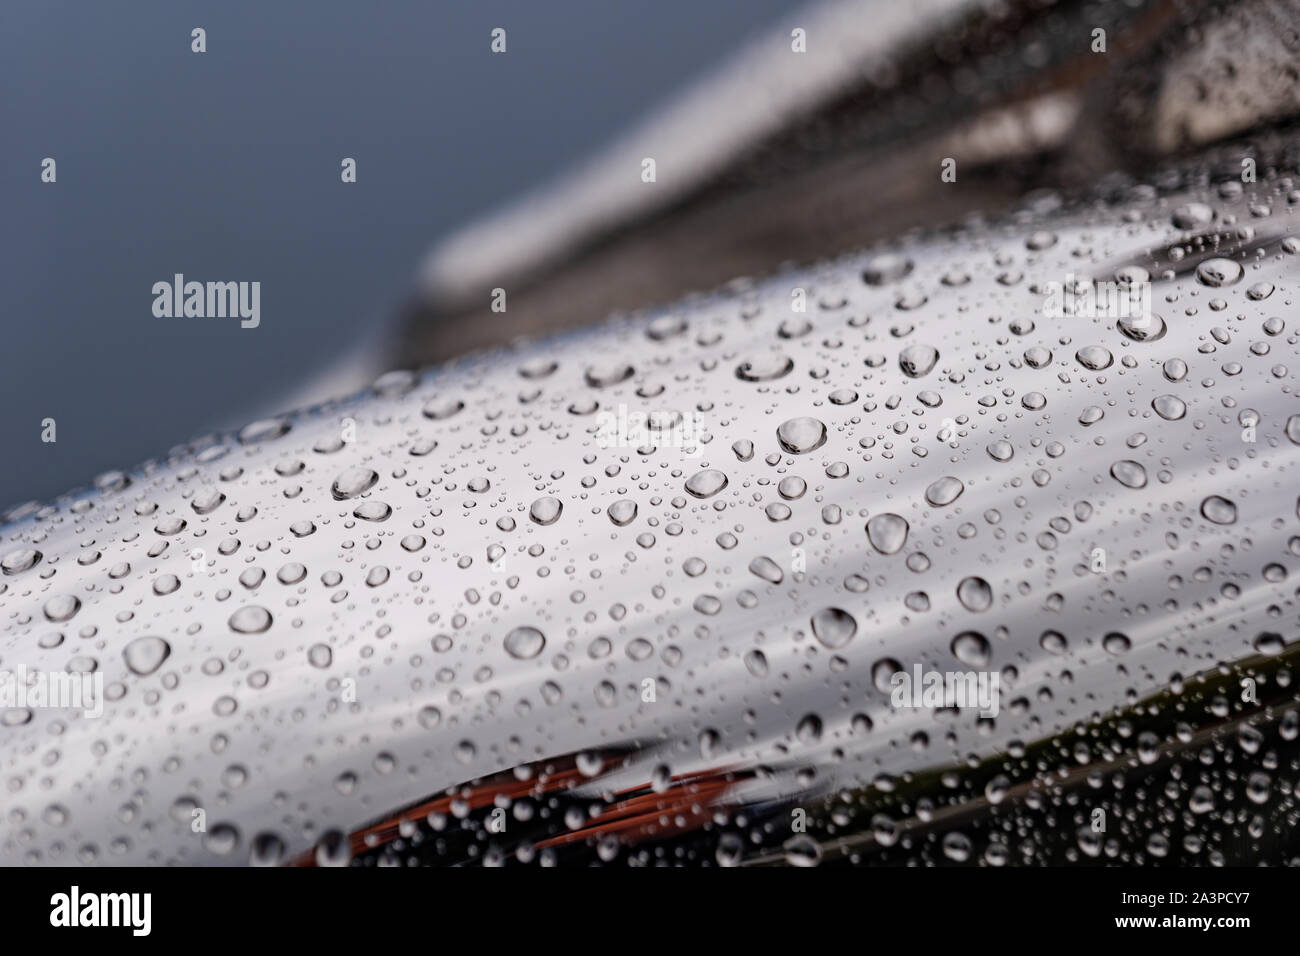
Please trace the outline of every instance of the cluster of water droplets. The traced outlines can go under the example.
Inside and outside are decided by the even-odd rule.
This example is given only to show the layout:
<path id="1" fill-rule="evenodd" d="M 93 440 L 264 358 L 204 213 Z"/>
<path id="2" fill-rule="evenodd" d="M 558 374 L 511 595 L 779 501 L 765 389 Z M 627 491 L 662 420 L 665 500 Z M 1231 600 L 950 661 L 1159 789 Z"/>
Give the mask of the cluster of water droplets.
<path id="1" fill-rule="evenodd" d="M 767 768 L 740 790 L 754 801 L 892 789 L 888 781 L 926 767 L 962 767 L 1125 707 L 1180 675 L 1287 652 L 1297 629 L 1289 562 L 1300 557 L 1296 355 L 1294 189 L 1277 183 L 1246 194 L 1167 196 L 1136 186 L 1109 208 L 1057 216 L 1049 228 L 1012 224 L 913 243 L 729 289 L 653 315 L 624 318 L 574 338 L 481 356 L 426 374 L 390 372 L 366 394 L 201 440 L 134 471 L 101 476 L 90 490 L 11 510 L 0 533 L 0 668 L 103 676 L 105 715 L 15 706 L 0 711 L 0 782 L 7 796 L 0 856 L 6 862 L 280 862 L 309 849 L 323 862 L 348 862 L 346 833 L 382 813 L 483 776 L 616 745 L 632 752 L 608 785 L 671 787 L 679 776 L 737 764 Z M 915 668 L 996 674 L 1003 694 L 998 716 L 893 703 L 894 678 Z M 1046 287 L 1083 275 L 1095 282 L 1152 283 L 1154 316 L 1046 315 Z M 505 801 L 514 813 L 572 829 L 588 817 L 534 794 Z M 629 410 L 647 415 L 654 441 L 609 441 L 608 422 Z M 956 862 L 975 853 L 966 834 L 947 835 L 934 852 Z M 807 837 L 787 847 L 788 863 L 818 862 L 823 846 Z M 718 863 L 739 860 L 741 843 L 718 838 Z M 898 839 L 888 819 L 870 824 L 878 846 Z M 979 787 L 1001 800 L 1010 782 Z"/>

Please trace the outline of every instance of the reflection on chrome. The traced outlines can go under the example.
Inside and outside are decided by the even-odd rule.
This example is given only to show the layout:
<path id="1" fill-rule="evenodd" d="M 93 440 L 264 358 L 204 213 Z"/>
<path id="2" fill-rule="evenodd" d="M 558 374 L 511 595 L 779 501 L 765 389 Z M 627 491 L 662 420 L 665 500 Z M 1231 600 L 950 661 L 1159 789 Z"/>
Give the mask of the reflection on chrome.
<path id="1" fill-rule="evenodd" d="M 48 686 L 53 675 L 102 675 L 102 716 L 46 696 L 0 699 L 0 861 L 7 864 L 630 865 L 1169 863 L 1282 863 L 1297 859 L 1296 559 L 1300 559 L 1300 407 L 1297 403 L 1297 137 L 1283 127 L 1180 157 L 1148 176 L 1099 179 L 1089 188 L 1034 193 L 1003 215 L 899 239 L 572 331 L 460 358 L 423 372 L 391 371 L 359 394 L 206 438 L 54 501 L 11 509 L 0 528 L 0 670 Z M 1051 292 L 1093 282 L 1149 287 L 1150 315 L 1113 315 L 1106 307 L 1045 312 Z M 613 414 L 639 429 L 605 428 Z"/>

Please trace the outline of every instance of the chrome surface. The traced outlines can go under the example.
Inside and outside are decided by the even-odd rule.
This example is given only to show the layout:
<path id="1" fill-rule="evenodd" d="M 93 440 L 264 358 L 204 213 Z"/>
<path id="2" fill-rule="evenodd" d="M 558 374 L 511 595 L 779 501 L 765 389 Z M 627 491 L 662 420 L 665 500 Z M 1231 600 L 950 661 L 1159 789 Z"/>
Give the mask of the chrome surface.
<path id="1" fill-rule="evenodd" d="M 785 186 L 856 165 L 861 138 L 837 139 L 795 178 L 650 210 L 612 198 L 605 219 L 560 200 L 504 255 L 491 224 L 445 257 L 465 287 L 415 318 L 402 356 L 411 362 L 623 309 L 601 324 L 382 378 L 363 393 L 205 438 L 47 503 L 12 508 L 0 526 L 0 672 L 102 674 L 108 697 L 102 717 L 37 706 L 0 708 L 0 864 L 654 864 L 1295 862 L 1300 723 L 1294 685 L 1300 509 L 1296 291 L 1299 145 L 1285 71 L 1292 4 L 1105 6 L 1127 67 L 1080 77 L 1073 33 L 1092 7 L 1002 7 L 1043 43 L 960 131 L 942 94 L 913 118 L 935 136 L 907 137 L 906 83 L 848 113 L 885 128 L 867 166 L 887 214 L 832 176 L 826 203 L 786 203 Z M 922 47 L 920 74 L 953 79 L 963 62 L 999 72 L 972 4 L 939 4 L 869 56 Z M 999 678 L 999 710 L 894 706 L 889 678 L 915 667 Z M 1052 284 L 1146 279 L 1155 316 L 1145 328 L 1107 314 L 1051 314 Z M 473 300 L 500 277 L 521 276 L 575 314 L 512 298 L 508 320 L 490 327 Z M 837 69 L 799 91 L 797 114 L 852 88 L 866 33 L 847 31 Z M 789 115 L 770 129 L 750 116 L 701 152 L 711 169 L 740 170 L 749 133 L 802 135 Z M 762 213 L 803 228 L 735 259 L 725 243 Z M 989 174 L 939 183 L 937 146 L 956 143 Z M 614 260 L 587 257 L 613 222 L 630 240 Z M 889 240 L 809 266 L 777 266 L 878 236 Z M 618 432 L 641 414 L 669 427 L 654 436 Z M 723 226 L 675 248 L 701 216 Z M 702 280 L 720 288 L 650 309 Z M 743 259 L 767 277 L 728 281 Z M 1214 80 L 1199 99 L 1185 92 L 1191 75 Z M 1225 41 L 1240 61 L 1220 70 Z"/>
<path id="2" fill-rule="evenodd" d="M 1272 174 L 1253 187 L 1117 188 L 1108 202 L 1026 212 L 1010 221 L 859 254 L 519 350 L 491 352 L 422 374 L 392 373 L 370 393 L 212 438 L 45 507 L 11 516 L 1 532 L 5 553 L 40 552 L 34 566 L 3 577 L 3 667 L 103 672 L 111 700 L 98 720 L 52 710 L 5 711 L 0 729 L 5 863 L 245 862 L 259 834 L 274 833 L 293 857 L 333 828 L 349 831 L 423 797 L 499 771 L 605 748 L 627 753 L 566 789 L 594 795 L 720 768 L 767 768 L 727 783 L 720 805 L 798 802 L 994 757 L 1122 709 L 1186 676 L 1253 657 L 1265 632 L 1294 639 L 1300 408 L 1296 404 L 1295 185 Z M 1160 338 L 1135 342 L 1110 319 L 1043 316 L 1043 285 L 1075 274 L 1104 279 L 1128 265 L 1151 271 Z M 1005 691 L 999 716 L 890 707 L 882 660 L 937 669 L 999 671 Z M 694 447 L 605 447 L 599 413 L 626 409 L 696 417 Z M 130 648 L 144 637 L 165 640 L 169 656 L 148 675 L 132 672 Z M 865 530 L 883 514 L 906 522 L 906 541 L 886 555 L 889 526 Z M 943 508 L 927 502 L 927 489 L 951 476 L 962 494 Z M 1069 647 L 1050 654 L 1039 641 L 1051 630 Z M 207 833 L 191 832 L 192 808 L 206 810 Z M 807 290 L 807 313 L 791 312 L 794 288 Z M 1095 548 L 1107 555 L 1103 574 L 1088 566 Z"/>

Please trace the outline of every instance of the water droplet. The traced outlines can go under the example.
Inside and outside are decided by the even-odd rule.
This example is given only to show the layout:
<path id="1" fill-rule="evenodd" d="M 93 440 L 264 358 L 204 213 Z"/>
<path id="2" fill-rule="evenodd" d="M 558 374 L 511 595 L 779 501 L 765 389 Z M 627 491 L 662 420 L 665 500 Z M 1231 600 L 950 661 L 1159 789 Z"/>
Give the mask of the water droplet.
<path id="1" fill-rule="evenodd" d="M 1141 314 L 1121 317 L 1117 321 L 1117 327 L 1122 334 L 1131 340 L 1141 342 L 1148 342 L 1160 340 L 1164 337 L 1167 331 L 1167 324 L 1161 315 L 1153 313 L 1149 315 Z"/>
<path id="2" fill-rule="evenodd" d="M 753 559 L 749 565 L 749 571 L 759 577 L 773 584 L 780 584 L 784 577 L 782 569 L 777 563 L 767 556 L 760 556 Z"/>
<path id="3" fill-rule="evenodd" d="M 805 480 L 797 476 L 787 476 L 778 483 L 778 494 L 783 498 L 787 500 L 796 500 L 802 497 L 806 493 L 807 484 Z"/>
<path id="4" fill-rule="evenodd" d="M 617 362 L 612 362 L 605 364 L 596 364 L 588 368 L 584 374 L 585 381 L 590 386 L 596 388 L 607 388 L 625 381 L 633 376 L 635 370 L 631 365 Z"/>
<path id="5" fill-rule="evenodd" d="M 823 722 L 817 714 L 806 714 L 796 726 L 796 740 L 805 745 L 811 745 L 820 741 L 823 733 Z"/>
<path id="6" fill-rule="evenodd" d="M 900 280 L 910 274 L 913 269 L 913 264 L 911 260 L 903 256 L 895 254 L 883 254 L 874 257 L 866 263 L 863 272 L 863 279 L 867 285 L 878 286 Z"/>
<path id="7" fill-rule="evenodd" d="M 250 866 L 257 867 L 275 867 L 280 865 L 283 861 L 287 852 L 287 847 L 283 839 L 273 832 L 264 831 L 257 834 L 253 839 L 250 851 Z"/>
<path id="8" fill-rule="evenodd" d="M 1126 487 L 1133 489 L 1139 489 L 1145 487 L 1147 483 L 1147 477 L 1145 469 L 1140 463 L 1130 460 L 1122 460 L 1116 462 L 1111 466 L 1110 473 L 1115 480 Z"/>
<path id="9" fill-rule="evenodd" d="M 505 649 L 510 656 L 522 660 L 536 658 L 544 649 L 546 642 L 544 634 L 538 629 L 528 626 L 515 627 L 508 633 L 504 642 Z"/>
<path id="10" fill-rule="evenodd" d="M 1097 371 L 1110 367 L 1114 363 L 1112 352 L 1101 346 L 1095 345 L 1082 348 L 1076 353 L 1076 360 L 1087 369 Z"/>
<path id="11" fill-rule="evenodd" d="M 68 620 L 76 614 L 82 605 L 80 599 L 72 595 L 63 594 L 52 597 L 43 605 L 43 613 L 48 620 L 54 622 L 60 622 Z"/>
<path id="12" fill-rule="evenodd" d="M 904 548 L 910 528 L 907 521 L 899 515 L 891 513 L 883 513 L 870 518 L 866 525 L 866 533 L 871 544 L 881 555 L 891 555 Z"/>
<path id="13" fill-rule="evenodd" d="M 1187 408 L 1185 403 L 1175 395 L 1161 395 L 1152 400 L 1152 407 L 1162 419 L 1173 421 L 1180 420 L 1185 416 Z"/>
<path id="14" fill-rule="evenodd" d="M 638 510 L 637 503 L 629 499 L 622 499 L 610 505 L 607 511 L 609 517 L 613 524 L 622 527 L 630 523 L 637 516 Z"/>
<path id="15" fill-rule="evenodd" d="M 353 467 L 342 472 L 334 481 L 331 487 L 331 493 L 336 500 L 344 500 L 355 497 L 369 490 L 378 482 L 378 474 L 371 469 L 363 467 Z"/>
<path id="16" fill-rule="evenodd" d="M 547 526 L 555 523 L 561 515 L 563 508 L 562 501 L 552 496 L 545 496 L 534 501 L 530 506 L 529 515 L 530 519 L 538 525 Z"/>
<path id="17" fill-rule="evenodd" d="M 794 364 L 793 360 L 784 354 L 777 352 L 768 352 L 749 359 L 740 363 L 735 370 L 736 377 L 744 381 L 755 382 L 770 381 L 783 377 L 793 370 Z"/>
<path id="18" fill-rule="evenodd" d="M 1253 645 L 1257 653 L 1273 656 L 1280 656 L 1285 651 L 1285 641 L 1280 634 L 1273 632 L 1263 632 L 1258 635 Z"/>
<path id="19" fill-rule="evenodd" d="M 149 636 L 137 638 L 128 643 L 123 652 L 125 661 L 129 669 L 138 676 L 147 676 L 158 670 L 171 653 L 170 645 L 160 637 Z"/>
<path id="20" fill-rule="evenodd" d="M 1024 360 L 1031 368 L 1040 369 L 1049 365 L 1053 357 L 1051 351 L 1041 346 L 1035 346 L 1024 351 Z"/>
<path id="21" fill-rule="evenodd" d="M 17 575 L 34 567 L 44 557 L 40 551 L 32 549 L 19 549 L 8 552 L 0 562 L 0 567 L 5 575 Z"/>
<path id="22" fill-rule="evenodd" d="M 282 436 L 290 430 L 290 423 L 284 419 L 267 419 L 253 422 L 245 426 L 238 434 L 238 441 L 242 444 L 252 444 L 272 440 Z"/>
<path id="23" fill-rule="evenodd" d="M 951 652 L 959 661 L 971 667 L 982 668 L 987 666 L 991 659 L 991 647 L 987 639 L 977 632 L 965 632 L 956 636 L 951 643 Z"/>
<path id="24" fill-rule="evenodd" d="M 686 491 L 696 498 L 704 499 L 711 497 L 727 487 L 728 479 L 724 473 L 716 469 L 706 469 L 698 472 L 686 481 L 684 486 Z"/>
<path id="25" fill-rule="evenodd" d="M 926 344 L 914 344 L 902 350 L 899 356 L 899 365 L 904 374 L 911 378 L 917 378 L 925 376 L 935 367 L 939 356 L 938 350 Z"/>
<path id="26" fill-rule="evenodd" d="M 206 515 L 216 510 L 226 499 L 226 495 L 216 488 L 197 493 L 191 504 L 193 510 L 200 515 Z"/>
<path id="27" fill-rule="evenodd" d="M 1214 217 L 1213 209 L 1206 204 L 1195 202 L 1182 205 L 1175 209 L 1171 217 L 1172 225 L 1181 230 L 1193 230 L 1210 223 Z"/>
<path id="28" fill-rule="evenodd" d="M 1005 440 L 998 440 L 988 445 L 986 449 L 989 456 L 995 460 L 1001 462 L 1009 461 L 1014 456 L 1014 448 L 1010 442 Z"/>
<path id="29" fill-rule="evenodd" d="M 936 507 L 946 506 L 956 500 L 964 492 L 964 483 L 959 479 L 948 475 L 937 480 L 928 486 L 925 492 L 926 501 Z"/>
<path id="30" fill-rule="evenodd" d="M 465 406 L 462 400 L 450 398 L 434 398 L 426 402 L 422 409 L 422 414 L 427 418 L 433 420 L 445 420 L 459 413 Z"/>
<path id="31" fill-rule="evenodd" d="M 399 397 L 408 393 L 414 389 L 418 382 L 418 376 L 410 370 L 393 370 L 379 376 L 371 386 L 377 395 L 393 398 Z"/>
<path id="32" fill-rule="evenodd" d="M 1217 495 L 1210 495 L 1203 500 L 1200 507 L 1201 514 L 1208 520 L 1218 525 L 1229 525 L 1235 523 L 1237 519 L 1237 509 L 1234 503 L 1227 499 Z"/>
<path id="33" fill-rule="evenodd" d="M 647 337 L 654 341 L 664 341 L 682 334 L 688 329 L 688 323 L 682 316 L 664 315 L 651 321 L 646 330 Z"/>
<path id="34" fill-rule="evenodd" d="M 787 420 L 777 428 L 777 437 L 782 449 L 793 454 L 803 454 L 808 453 L 822 446 L 826 440 L 826 427 L 820 420 L 809 417 L 800 417 Z"/>
<path id="35" fill-rule="evenodd" d="M 239 609 L 230 616 L 228 623 L 230 628 L 234 631 L 240 633 L 259 633 L 267 631 L 270 627 L 272 622 L 272 616 L 266 609 L 259 606 L 250 605 Z"/>
<path id="36" fill-rule="evenodd" d="M 855 618 L 846 611 L 835 607 L 827 607 L 814 614 L 811 619 L 813 633 L 817 640 L 825 646 L 832 649 L 840 648 L 848 644 L 856 634 L 857 626 Z"/>
<path id="37" fill-rule="evenodd" d="M 1108 653 L 1117 656 L 1125 654 L 1131 649 L 1131 641 L 1126 635 L 1116 632 L 1112 632 L 1105 635 L 1102 642 L 1103 649 Z"/>
<path id="38" fill-rule="evenodd" d="M 1039 642 L 1042 649 L 1049 653 L 1056 655 L 1063 655 L 1068 649 L 1068 643 L 1064 635 L 1056 631 L 1048 630 L 1041 635 Z"/>
<path id="39" fill-rule="evenodd" d="M 1212 258 L 1201 263 L 1196 270 L 1196 277 L 1202 284 L 1212 287 L 1221 287 L 1235 284 L 1243 277 L 1243 269 L 1240 264 L 1232 260 L 1224 258 Z"/>
<path id="40" fill-rule="evenodd" d="M 1289 440 L 1295 444 L 1300 445 L 1300 413 L 1289 417 L 1285 426 L 1285 432 Z"/>
<path id="41" fill-rule="evenodd" d="M 392 515 L 392 508 L 386 503 L 379 501 L 367 501 L 360 504 L 354 509 L 353 516 L 366 521 L 379 522 L 387 520 Z"/>
<path id="42" fill-rule="evenodd" d="M 962 605 L 968 610 L 975 612 L 987 611 L 993 602 L 993 591 L 988 582 L 982 578 L 972 575 L 961 580 L 957 587 L 957 596 Z"/>

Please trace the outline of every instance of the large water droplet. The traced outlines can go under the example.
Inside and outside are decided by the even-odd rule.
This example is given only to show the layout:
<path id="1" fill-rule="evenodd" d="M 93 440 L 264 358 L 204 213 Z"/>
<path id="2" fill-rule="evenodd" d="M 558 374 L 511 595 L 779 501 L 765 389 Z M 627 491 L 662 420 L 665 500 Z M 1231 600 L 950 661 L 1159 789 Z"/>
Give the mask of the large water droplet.
<path id="1" fill-rule="evenodd" d="M 1116 632 L 1111 632 L 1104 636 L 1102 643 L 1103 649 L 1108 653 L 1118 656 L 1127 653 L 1131 648 L 1131 641 L 1126 635 Z"/>
<path id="2" fill-rule="evenodd" d="M 993 591 L 988 582 L 979 576 L 971 576 L 961 580 L 957 587 L 957 596 L 962 605 L 968 610 L 975 612 L 984 612 L 993 604 Z"/>
<path id="3" fill-rule="evenodd" d="M 736 369 L 736 377 L 744 381 L 757 382 L 774 380 L 785 376 L 794 368 L 793 360 L 784 354 L 777 352 L 767 352 L 741 362 Z"/>
<path id="4" fill-rule="evenodd" d="M 795 454 L 809 453 L 824 444 L 826 440 L 826 427 L 820 420 L 810 417 L 800 417 L 787 420 L 777 428 L 777 437 L 781 446 L 785 451 Z"/>
<path id="5" fill-rule="evenodd" d="M 1172 225 L 1181 230 L 1193 230 L 1210 223 L 1214 217 L 1213 209 L 1204 203 L 1192 202 L 1180 206 L 1175 209 L 1171 217 Z"/>
<path id="6" fill-rule="evenodd" d="M 426 402 L 422 409 L 422 415 L 432 420 L 445 420 L 459 413 L 465 407 L 463 400 L 452 398 L 436 397 Z"/>
<path id="7" fill-rule="evenodd" d="M 1167 326 L 1163 317 L 1154 313 L 1148 315 L 1140 314 L 1122 317 L 1117 320 L 1117 327 L 1124 336 L 1134 341 L 1143 342 L 1156 341 L 1164 337 L 1167 331 Z"/>
<path id="8" fill-rule="evenodd" d="M 1115 480 L 1126 487 L 1133 489 L 1139 489 L 1145 487 L 1147 483 L 1147 477 L 1145 469 L 1140 463 L 1130 460 L 1122 460 L 1116 462 L 1111 466 L 1110 473 Z"/>
<path id="9" fill-rule="evenodd" d="M 552 496 L 545 496 L 534 501 L 530 507 L 529 516 L 532 521 L 543 526 L 548 526 L 556 522 L 562 513 L 563 506 L 560 500 Z"/>
<path id="10" fill-rule="evenodd" d="M 1232 260 L 1224 258 L 1212 258 L 1201 263 L 1196 270 L 1196 277 L 1202 284 L 1212 287 L 1220 287 L 1235 284 L 1243 277 L 1243 270 L 1240 264 Z"/>
<path id="11" fill-rule="evenodd" d="M 857 626 L 855 618 L 846 611 L 835 607 L 827 607 L 814 614 L 811 619 L 813 633 L 817 640 L 825 646 L 832 649 L 840 648 L 849 643 L 856 634 Z"/>
<path id="12" fill-rule="evenodd" d="M 783 571 L 777 563 L 767 556 L 760 556 L 753 559 L 749 565 L 750 572 L 763 579 L 773 584 L 780 584 L 783 579 Z"/>
<path id="13" fill-rule="evenodd" d="M 1186 413 L 1186 405 L 1179 397 L 1172 395 L 1161 395 L 1152 400 L 1152 407 L 1162 419 L 1173 421 L 1182 419 Z"/>
<path id="14" fill-rule="evenodd" d="M 684 483 L 685 490 L 693 496 L 702 499 L 712 497 L 728 486 L 728 477 L 718 469 L 705 469 L 694 474 Z"/>
<path id="15" fill-rule="evenodd" d="M 951 652 L 961 662 L 969 666 L 980 668 L 987 666 L 991 659 L 991 647 L 987 639 L 977 632 L 965 632 L 956 636 L 951 643 Z"/>
<path id="16" fill-rule="evenodd" d="M 1290 441 L 1295 444 L 1300 445 L 1300 413 L 1289 417 L 1285 426 L 1285 433 Z"/>
<path id="17" fill-rule="evenodd" d="M 125 661 L 129 669 L 138 676 L 146 676 L 155 672 L 169 656 L 171 651 L 170 645 L 160 637 L 149 636 L 137 638 L 128 643 L 123 652 Z"/>
<path id="18" fill-rule="evenodd" d="M 928 486 L 925 492 L 925 499 L 932 505 L 940 507 L 950 504 L 958 498 L 964 491 L 964 483 L 959 479 L 948 475 L 937 480 Z"/>
<path id="19" fill-rule="evenodd" d="M 31 569 L 43 558 L 41 551 L 23 548 L 8 552 L 0 562 L 0 567 L 5 575 L 15 575 Z"/>
<path id="20" fill-rule="evenodd" d="M 43 612 L 46 618 L 53 622 L 61 622 L 70 619 L 77 613 L 81 606 L 80 599 L 72 595 L 63 594 L 51 597 L 43 606 Z"/>
<path id="21" fill-rule="evenodd" d="M 1076 354 L 1076 360 L 1087 369 L 1096 371 L 1107 368 L 1113 364 L 1113 357 L 1110 351 L 1099 345 L 1083 347 Z"/>
<path id="22" fill-rule="evenodd" d="M 606 388 L 620 383 L 630 378 L 634 373 L 634 368 L 626 363 L 616 362 L 591 365 L 584 374 L 585 381 L 588 385 L 597 388 Z"/>
<path id="23" fill-rule="evenodd" d="M 377 483 L 379 475 L 373 470 L 365 467 L 358 466 L 346 470 L 336 477 L 331 487 L 331 493 L 336 500 L 344 500 L 358 496 L 373 487 Z"/>
<path id="24" fill-rule="evenodd" d="M 910 274 L 913 268 L 913 264 L 911 260 L 903 256 L 895 254 L 883 254 L 874 257 L 867 262 L 863 271 L 863 280 L 869 285 L 878 286 L 901 279 Z"/>
<path id="25" fill-rule="evenodd" d="M 1213 495 L 1207 497 L 1202 501 L 1200 509 L 1202 515 L 1208 520 L 1216 524 L 1227 525 L 1235 523 L 1237 519 L 1237 508 L 1233 502 L 1221 496 Z"/>
<path id="26" fill-rule="evenodd" d="M 270 419 L 252 422 L 244 427 L 238 434 L 238 441 L 243 444 L 252 444 L 275 439 L 287 433 L 290 429 L 290 423 L 284 419 Z"/>
<path id="27" fill-rule="evenodd" d="M 935 367 L 939 356 L 938 350 L 926 344 L 914 344 L 902 350 L 899 356 L 899 365 L 904 374 L 911 378 L 917 378 L 925 376 Z"/>
<path id="28" fill-rule="evenodd" d="M 546 642 L 544 634 L 536 628 L 528 626 L 521 626 L 510 631 L 507 635 L 504 642 L 505 648 L 511 657 L 522 660 L 536 658 L 544 649 Z"/>
<path id="29" fill-rule="evenodd" d="M 629 499 L 622 499 L 610 505 L 607 512 L 611 522 L 620 527 L 625 526 L 635 519 L 638 509 L 636 502 Z"/>
<path id="30" fill-rule="evenodd" d="M 234 631 L 240 633 L 259 633 L 267 631 L 270 627 L 272 622 L 272 616 L 265 608 L 250 605 L 239 609 L 230 616 L 228 623 L 230 628 Z"/>
<path id="31" fill-rule="evenodd" d="M 896 553 L 903 548 L 907 540 L 909 529 L 908 522 L 899 515 L 891 513 L 883 513 L 870 518 L 866 525 L 866 533 L 871 544 L 880 554 L 889 555 Z"/>

